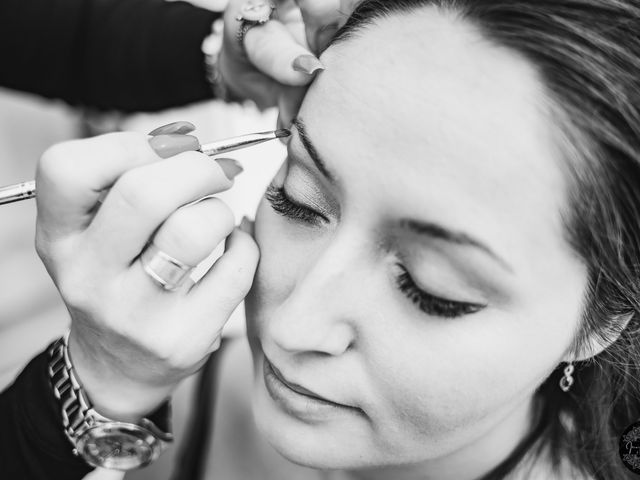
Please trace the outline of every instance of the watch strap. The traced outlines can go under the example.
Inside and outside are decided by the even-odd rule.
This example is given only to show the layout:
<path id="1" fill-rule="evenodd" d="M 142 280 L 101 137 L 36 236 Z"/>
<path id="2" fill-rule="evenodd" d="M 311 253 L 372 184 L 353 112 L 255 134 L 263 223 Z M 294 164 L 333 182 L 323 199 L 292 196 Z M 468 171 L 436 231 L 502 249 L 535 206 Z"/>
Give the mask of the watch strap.
<path id="1" fill-rule="evenodd" d="M 73 446 L 75 452 L 75 440 L 77 433 L 91 426 L 93 416 L 87 415 L 92 408 L 91 403 L 84 393 L 81 386 L 74 373 L 74 369 L 68 354 L 68 343 L 69 332 L 60 338 L 49 347 L 49 364 L 48 371 L 54 396 L 60 401 L 63 427 L 66 435 Z M 103 417 L 104 421 L 109 420 Z"/>
<path id="2" fill-rule="evenodd" d="M 75 371 L 68 352 L 68 345 L 69 331 L 64 336 L 55 341 L 49 348 L 48 352 L 49 358 L 48 373 L 53 393 L 60 403 L 63 428 L 66 436 L 73 447 L 74 454 L 79 455 L 76 446 L 76 440 L 80 434 L 89 428 L 100 423 L 112 422 L 114 421 L 101 415 L 95 410 L 76 376 Z M 171 410 L 169 401 L 167 401 L 146 418 L 140 420 L 140 426 L 148 429 L 159 439 L 167 443 L 173 440 L 170 427 Z"/>

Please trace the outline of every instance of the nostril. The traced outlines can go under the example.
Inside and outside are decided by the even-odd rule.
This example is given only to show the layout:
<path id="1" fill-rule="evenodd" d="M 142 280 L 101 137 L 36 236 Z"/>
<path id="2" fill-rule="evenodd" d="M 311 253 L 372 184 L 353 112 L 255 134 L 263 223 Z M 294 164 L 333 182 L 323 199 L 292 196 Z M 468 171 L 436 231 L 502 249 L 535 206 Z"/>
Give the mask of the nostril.
<path id="1" fill-rule="evenodd" d="M 280 316 L 268 323 L 265 333 L 273 343 L 277 345 L 279 349 L 292 353 L 309 352 L 329 356 L 338 356 L 355 346 L 355 333 L 349 324 L 340 319 L 322 316 L 314 316 L 306 315 L 303 320 L 299 315 L 295 320 L 288 321 L 286 317 Z"/>

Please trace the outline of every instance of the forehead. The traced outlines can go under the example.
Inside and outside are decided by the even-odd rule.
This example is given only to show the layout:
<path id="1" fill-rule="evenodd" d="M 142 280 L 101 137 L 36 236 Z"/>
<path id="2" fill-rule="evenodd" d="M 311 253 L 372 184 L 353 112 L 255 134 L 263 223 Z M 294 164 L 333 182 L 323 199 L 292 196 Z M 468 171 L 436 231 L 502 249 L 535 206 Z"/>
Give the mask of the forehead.
<path id="1" fill-rule="evenodd" d="M 423 147 L 445 161 L 452 156 L 470 158 L 484 154 L 495 156 L 499 153 L 520 155 L 525 151 L 555 155 L 553 151 L 542 152 L 543 147 L 552 148 L 546 97 L 533 65 L 509 49 L 493 44 L 468 22 L 434 8 L 426 8 L 411 14 L 400 14 L 380 20 L 325 53 L 322 60 L 328 68 L 318 82 L 317 94 L 324 99 L 331 98 L 331 104 L 325 104 L 328 113 L 342 113 L 350 125 L 349 134 L 366 135 L 369 141 L 378 139 L 371 147 Z"/>
<path id="2" fill-rule="evenodd" d="M 520 230 L 519 235 L 530 234 L 529 242 L 548 243 L 561 238 L 560 210 L 564 202 L 565 184 L 553 135 L 554 128 L 543 86 L 533 65 L 515 52 L 492 43 L 468 22 L 431 7 L 409 14 L 399 14 L 380 20 L 326 51 L 322 58 L 326 68 L 309 91 L 301 111 L 319 151 L 338 176 L 358 175 L 360 182 L 395 197 L 396 204 L 409 208 L 408 202 L 420 207 L 416 215 L 431 216 L 446 209 L 450 218 L 471 229 L 480 228 L 500 244 Z M 528 223 L 522 222 L 522 215 L 528 216 Z M 507 223 L 512 231 L 504 231 Z"/>

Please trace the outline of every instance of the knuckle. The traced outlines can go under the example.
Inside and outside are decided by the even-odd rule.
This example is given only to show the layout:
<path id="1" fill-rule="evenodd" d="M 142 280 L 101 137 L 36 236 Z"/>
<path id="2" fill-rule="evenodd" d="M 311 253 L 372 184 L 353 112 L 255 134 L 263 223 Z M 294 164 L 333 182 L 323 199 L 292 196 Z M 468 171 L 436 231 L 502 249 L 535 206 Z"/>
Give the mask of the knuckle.
<path id="1" fill-rule="evenodd" d="M 152 212 L 159 200 L 157 196 L 151 195 L 145 190 L 145 180 L 144 176 L 139 169 L 134 169 L 128 171 L 121 175 L 112 188 L 110 194 L 116 195 L 121 202 L 134 211 Z"/>
<path id="2" fill-rule="evenodd" d="M 230 209 L 221 201 L 217 199 L 206 199 L 197 204 L 180 208 L 171 215 L 158 233 L 157 242 L 181 252 L 192 251 L 199 256 L 208 255 L 216 246 L 234 227 L 234 217 Z"/>
<path id="3" fill-rule="evenodd" d="M 77 154 L 73 148 L 74 142 L 67 142 L 50 146 L 42 155 L 37 166 L 37 178 L 52 179 L 59 178 L 63 179 L 68 177 L 68 173 L 72 170 L 73 159 Z"/>
<path id="4" fill-rule="evenodd" d="M 111 151 L 111 155 L 133 160 L 138 158 L 144 151 L 149 149 L 148 143 L 145 135 L 135 132 L 117 132 L 109 133 L 92 139 L 101 143 L 101 148 L 107 148 Z"/>
<path id="5" fill-rule="evenodd" d="M 84 311 L 90 311 L 94 309 L 94 304 L 91 285 L 91 279 L 87 278 L 82 272 L 74 268 L 69 270 L 59 270 L 56 280 L 56 286 L 67 306 Z"/>
<path id="6" fill-rule="evenodd" d="M 202 228 L 196 218 L 184 208 L 178 210 L 168 218 L 156 236 L 155 243 L 161 245 L 161 248 L 170 252 L 201 252 L 209 247 L 202 232 Z"/>
<path id="7" fill-rule="evenodd" d="M 169 221 L 165 225 L 153 241 L 160 249 L 181 260 L 188 264 L 195 265 L 204 259 L 215 247 L 210 238 L 202 233 L 202 229 L 192 223 L 184 221 L 180 217 Z"/>
<path id="8" fill-rule="evenodd" d="M 220 199 L 216 198 L 209 198 L 200 202 L 205 211 L 207 218 L 210 222 L 211 225 L 215 225 L 217 230 L 221 231 L 226 234 L 231 232 L 235 225 L 235 217 L 230 207 Z"/>
<path id="9" fill-rule="evenodd" d="M 45 261 L 49 256 L 50 243 L 42 232 L 40 228 L 37 228 L 35 238 L 35 250 L 39 258 Z"/>

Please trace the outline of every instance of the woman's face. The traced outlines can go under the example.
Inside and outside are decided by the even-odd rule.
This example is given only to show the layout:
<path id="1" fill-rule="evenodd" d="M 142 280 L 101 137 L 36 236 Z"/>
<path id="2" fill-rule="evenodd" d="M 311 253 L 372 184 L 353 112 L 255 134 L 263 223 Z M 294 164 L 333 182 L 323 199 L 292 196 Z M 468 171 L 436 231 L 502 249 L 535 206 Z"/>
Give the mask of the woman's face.
<path id="1" fill-rule="evenodd" d="M 391 17 L 327 51 L 322 58 L 326 68 L 307 94 L 288 148 L 288 157 L 259 208 L 255 229 L 262 257 L 248 307 L 249 333 L 256 365 L 254 404 L 257 422 L 275 448 L 294 461 L 311 466 L 332 468 L 363 467 L 437 461 L 471 448 L 509 452 L 529 425 L 528 415 L 532 393 L 566 355 L 579 321 L 587 273 L 565 240 L 561 215 L 567 190 L 541 83 L 530 65 L 511 51 L 493 46 L 468 25 L 428 9 L 420 13 Z"/>

